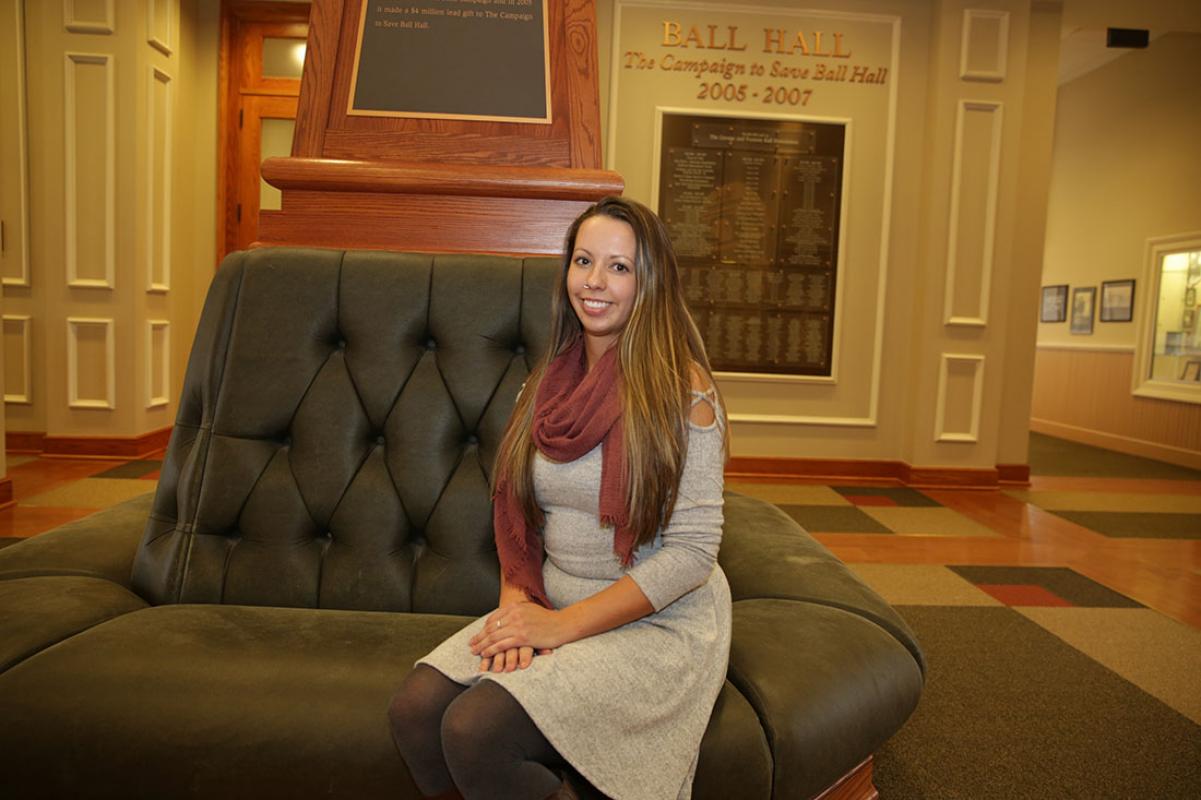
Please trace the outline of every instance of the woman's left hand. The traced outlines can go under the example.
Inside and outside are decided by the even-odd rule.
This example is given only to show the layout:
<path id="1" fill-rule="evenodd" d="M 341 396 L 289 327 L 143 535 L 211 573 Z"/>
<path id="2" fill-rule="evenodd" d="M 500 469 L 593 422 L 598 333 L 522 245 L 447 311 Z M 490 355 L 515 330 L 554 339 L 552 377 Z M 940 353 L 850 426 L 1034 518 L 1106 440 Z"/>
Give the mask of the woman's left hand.
<path id="1" fill-rule="evenodd" d="M 470 641 L 472 653 L 483 658 L 490 658 L 499 653 L 515 648 L 532 647 L 540 652 L 552 650 L 570 641 L 569 632 L 561 611 L 547 609 L 535 603 L 526 601 L 498 609 L 488 616 L 483 627 Z"/>

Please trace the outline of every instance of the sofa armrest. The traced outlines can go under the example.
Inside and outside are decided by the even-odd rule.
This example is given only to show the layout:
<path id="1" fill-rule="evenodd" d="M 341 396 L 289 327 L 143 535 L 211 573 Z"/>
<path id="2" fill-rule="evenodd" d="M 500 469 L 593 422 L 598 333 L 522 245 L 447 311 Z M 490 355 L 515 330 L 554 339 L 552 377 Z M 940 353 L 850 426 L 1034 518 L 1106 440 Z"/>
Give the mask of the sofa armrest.
<path id="1" fill-rule="evenodd" d="M 924 684 L 921 670 L 907 649 L 893 636 L 873 622 L 849 611 L 803 601 L 780 599 L 740 600 L 733 605 L 733 634 L 728 679 L 747 698 L 759 718 L 771 750 L 773 767 L 772 797 L 802 798 L 815 796 L 859 764 L 902 726 L 916 706 Z"/>
<path id="2" fill-rule="evenodd" d="M 153 491 L 78 520 L 61 526 L 0 551 L 0 580 L 39 576 L 78 576 L 103 578 L 129 589 L 134 556 L 142 536 L 150 510 Z"/>
<path id="3" fill-rule="evenodd" d="M 719 562 L 728 579 L 733 601 L 752 599 L 785 599 L 842 609 L 869 620 L 890 633 L 908 650 L 922 673 L 925 668 L 924 656 L 911 629 L 889 604 L 778 507 L 761 500 L 727 491 L 724 510 L 725 520 Z"/>

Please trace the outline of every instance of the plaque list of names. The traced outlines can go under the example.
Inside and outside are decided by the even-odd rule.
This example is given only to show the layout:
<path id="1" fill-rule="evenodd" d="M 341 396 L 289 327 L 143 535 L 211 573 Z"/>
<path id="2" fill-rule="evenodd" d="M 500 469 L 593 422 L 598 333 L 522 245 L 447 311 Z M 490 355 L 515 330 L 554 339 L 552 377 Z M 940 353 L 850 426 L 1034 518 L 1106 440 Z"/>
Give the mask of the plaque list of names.
<path id="1" fill-rule="evenodd" d="M 836 124 L 704 117 L 665 114 L 660 179 L 660 209 L 679 258 L 686 295 L 715 369 L 725 371 L 830 375 L 843 154 L 845 127 Z"/>

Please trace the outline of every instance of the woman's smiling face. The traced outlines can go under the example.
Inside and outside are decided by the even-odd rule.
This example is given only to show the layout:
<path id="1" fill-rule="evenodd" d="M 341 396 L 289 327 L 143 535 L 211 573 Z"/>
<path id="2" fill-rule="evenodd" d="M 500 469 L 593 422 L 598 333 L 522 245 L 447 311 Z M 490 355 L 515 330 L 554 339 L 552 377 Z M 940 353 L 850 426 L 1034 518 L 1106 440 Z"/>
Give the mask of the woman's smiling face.
<path id="1" fill-rule="evenodd" d="M 594 362 L 593 356 L 604 352 L 614 343 L 627 324 L 634 306 L 637 289 L 637 280 L 635 272 L 637 245 L 633 228 L 626 222 L 601 214 L 586 219 L 578 229 L 567 277 L 567 292 L 576 315 L 588 339 L 589 365 Z"/>

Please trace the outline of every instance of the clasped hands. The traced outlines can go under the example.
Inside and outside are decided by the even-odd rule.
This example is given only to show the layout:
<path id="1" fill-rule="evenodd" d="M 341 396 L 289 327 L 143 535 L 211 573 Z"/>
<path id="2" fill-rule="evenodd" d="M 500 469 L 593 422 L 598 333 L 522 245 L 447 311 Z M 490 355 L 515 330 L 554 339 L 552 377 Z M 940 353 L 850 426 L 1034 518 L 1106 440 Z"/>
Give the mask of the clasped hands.
<path id="1" fill-rule="evenodd" d="M 554 649 L 568 642 L 568 635 L 562 612 L 545 608 L 531 601 L 526 600 L 498 608 L 487 617 L 482 628 L 470 641 L 471 652 L 481 657 L 480 672 L 508 672 L 529 667 L 535 655 L 549 655 Z"/>

